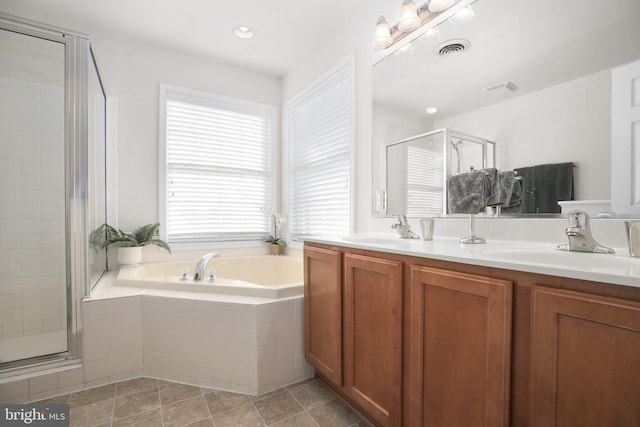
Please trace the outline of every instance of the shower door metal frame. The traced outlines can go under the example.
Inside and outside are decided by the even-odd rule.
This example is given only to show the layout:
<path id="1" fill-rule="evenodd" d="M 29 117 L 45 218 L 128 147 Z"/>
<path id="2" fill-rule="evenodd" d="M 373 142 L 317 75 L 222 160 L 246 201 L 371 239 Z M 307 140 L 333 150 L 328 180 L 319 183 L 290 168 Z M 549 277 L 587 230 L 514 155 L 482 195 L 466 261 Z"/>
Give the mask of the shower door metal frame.
<path id="1" fill-rule="evenodd" d="M 65 152 L 65 229 L 67 318 L 67 351 L 55 354 L 41 356 L 0 364 L 0 378 L 80 362 L 82 355 L 82 333 L 81 302 L 83 297 L 89 294 L 88 237 L 88 127 L 87 121 L 88 107 L 88 63 L 92 59 L 88 37 L 7 14 L 0 13 L 0 29 L 65 44 L 65 108 L 64 140 Z"/>

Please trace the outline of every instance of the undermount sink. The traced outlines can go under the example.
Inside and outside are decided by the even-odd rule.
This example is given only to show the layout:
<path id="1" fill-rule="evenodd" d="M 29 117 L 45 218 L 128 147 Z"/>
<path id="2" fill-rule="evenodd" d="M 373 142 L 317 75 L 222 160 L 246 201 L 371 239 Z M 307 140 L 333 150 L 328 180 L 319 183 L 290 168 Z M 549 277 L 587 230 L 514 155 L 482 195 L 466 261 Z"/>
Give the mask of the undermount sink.
<path id="1" fill-rule="evenodd" d="M 617 254 L 602 254 L 583 252 L 572 252 L 548 250 L 537 250 L 516 249 L 512 250 L 488 250 L 485 254 L 506 262 L 511 261 L 523 263 L 542 264 L 591 269 L 618 269 L 635 270 L 640 271 L 640 260 Z"/>

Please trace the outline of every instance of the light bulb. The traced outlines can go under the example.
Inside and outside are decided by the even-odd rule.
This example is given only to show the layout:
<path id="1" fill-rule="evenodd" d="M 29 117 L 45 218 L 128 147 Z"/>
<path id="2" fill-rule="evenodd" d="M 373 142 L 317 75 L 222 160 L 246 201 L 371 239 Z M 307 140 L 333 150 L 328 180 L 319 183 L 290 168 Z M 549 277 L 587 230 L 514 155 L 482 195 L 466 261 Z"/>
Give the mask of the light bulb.
<path id="1" fill-rule="evenodd" d="M 428 7 L 431 12 L 440 12 L 447 9 L 455 4 L 457 0 L 431 0 Z"/>
<path id="2" fill-rule="evenodd" d="M 449 22 L 456 25 L 465 24 L 471 21 L 474 16 L 474 12 L 471 6 L 467 6 L 459 11 L 451 17 L 449 18 Z"/>
<path id="3" fill-rule="evenodd" d="M 426 40 L 430 42 L 435 42 L 441 39 L 441 33 L 439 29 L 435 27 L 426 31 L 420 38 L 424 40 Z"/>
<path id="4" fill-rule="evenodd" d="M 438 112 L 438 108 L 436 107 L 429 107 L 425 109 L 425 110 L 427 114 L 434 114 Z"/>
<path id="5" fill-rule="evenodd" d="M 403 0 L 402 12 L 400 20 L 398 24 L 398 28 L 400 31 L 407 32 L 411 31 L 419 27 L 421 23 L 420 17 L 418 17 L 416 5 L 412 0 Z"/>
<path id="6" fill-rule="evenodd" d="M 380 16 L 377 22 L 376 29 L 374 37 L 374 48 L 377 50 L 381 50 L 386 48 L 392 44 L 392 38 L 389 26 L 384 16 Z"/>

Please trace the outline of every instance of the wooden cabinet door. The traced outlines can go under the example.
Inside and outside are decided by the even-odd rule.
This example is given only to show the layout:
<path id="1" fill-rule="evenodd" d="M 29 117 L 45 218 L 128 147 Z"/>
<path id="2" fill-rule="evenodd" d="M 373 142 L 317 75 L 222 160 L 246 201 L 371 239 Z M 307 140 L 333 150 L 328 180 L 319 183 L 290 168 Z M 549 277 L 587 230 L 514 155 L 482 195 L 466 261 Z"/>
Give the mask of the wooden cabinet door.
<path id="1" fill-rule="evenodd" d="M 403 267 L 401 262 L 354 254 L 345 254 L 344 355 L 344 391 L 382 426 L 401 426 L 402 389 L 402 310 L 403 288 Z"/>
<path id="2" fill-rule="evenodd" d="M 342 254 L 336 251 L 319 248 L 305 247 L 304 252 L 304 300 L 305 314 L 304 318 L 305 332 L 305 358 L 313 365 L 317 372 L 338 386 L 342 386 L 342 300 L 343 296 L 342 279 Z"/>
<path id="3" fill-rule="evenodd" d="M 410 337 L 410 347 L 409 422 L 410 426 L 449 427 L 483 426 L 488 427 L 504 427 L 508 425 L 509 403 L 512 294 L 512 283 L 507 281 L 413 265 L 411 270 Z"/>
<path id="4" fill-rule="evenodd" d="M 639 303 L 575 292 L 565 291 L 536 286 L 533 291 L 532 312 L 532 332 L 530 413 L 531 427 L 545 427 L 640 426 L 640 307 Z"/>

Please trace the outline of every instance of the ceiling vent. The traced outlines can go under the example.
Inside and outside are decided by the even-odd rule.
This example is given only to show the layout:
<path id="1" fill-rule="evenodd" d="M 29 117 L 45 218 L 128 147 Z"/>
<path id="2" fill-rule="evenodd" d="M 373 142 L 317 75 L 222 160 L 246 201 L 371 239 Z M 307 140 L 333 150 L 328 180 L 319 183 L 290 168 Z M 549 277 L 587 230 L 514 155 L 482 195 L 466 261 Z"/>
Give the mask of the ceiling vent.
<path id="1" fill-rule="evenodd" d="M 506 81 L 495 85 L 484 88 L 483 91 L 489 93 L 495 93 L 499 94 L 502 93 L 506 93 L 516 91 L 517 87 L 513 82 L 509 81 Z"/>
<path id="2" fill-rule="evenodd" d="M 468 40 L 462 39 L 455 39 L 453 40 L 449 40 L 442 43 L 435 47 L 434 52 L 437 56 L 446 57 L 451 57 L 458 56 L 469 50 L 471 44 Z"/>

